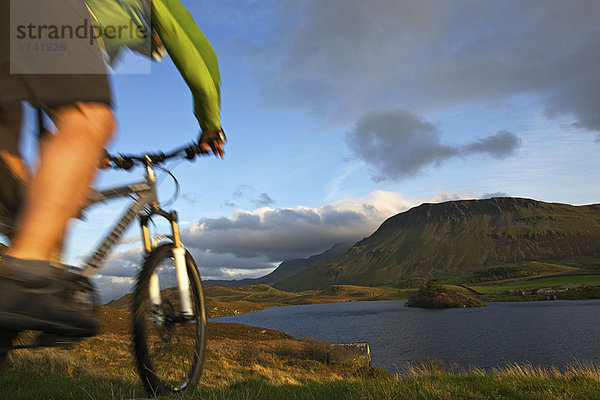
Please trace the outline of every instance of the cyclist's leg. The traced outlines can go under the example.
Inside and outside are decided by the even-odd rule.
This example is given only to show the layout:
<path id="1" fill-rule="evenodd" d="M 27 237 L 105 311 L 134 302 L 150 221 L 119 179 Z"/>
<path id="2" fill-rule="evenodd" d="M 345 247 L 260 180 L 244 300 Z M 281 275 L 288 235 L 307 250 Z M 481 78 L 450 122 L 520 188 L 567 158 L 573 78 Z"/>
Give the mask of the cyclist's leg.
<path id="1" fill-rule="evenodd" d="M 16 101 L 27 101 L 34 106 L 53 111 L 58 132 L 43 144 L 41 161 L 28 188 L 8 255 L 0 263 L 0 328 L 44 330 L 48 332 L 78 335 L 90 335 L 97 329 L 97 320 L 70 300 L 75 278 L 64 273 L 49 262 L 51 250 L 60 240 L 68 220 L 79 206 L 91 180 L 104 143 L 112 134 L 113 122 L 110 90 L 106 74 L 99 68 L 95 75 L 81 74 L 58 75 L 36 74 L 13 75 L 9 69 L 9 46 L 10 28 L 8 0 L 0 0 L 1 11 L 0 18 L 0 64 L 0 105 L 12 104 Z M 66 71 L 74 65 L 90 66 L 97 65 L 103 67 L 102 55 L 98 46 L 90 46 L 86 40 L 59 58 Z M 40 2 L 37 13 L 52 12 L 56 15 L 70 17 L 72 22 L 89 18 L 85 4 L 79 0 L 66 0 L 59 2 Z"/>
<path id="2" fill-rule="evenodd" d="M 7 256 L 0 264 L 0 329 L 25 330 L 30 329 L 67 335 L 92 336 L 98 329 L 98 319 L 87 309 L 83 309 L 75 302 L 72 293 L 81 291 L 76 275 L 61 271 L 48 261 L 55 246 L 61 239 L 68 220 L 76 211 L 85 197 L 97 163 L 103 153 L 103 146 L 113 133 L 113 116 L 108 104 L 90 103 L 60 107 L 55 110 L 57 133 L 46 141 L 42 147 L 40 164 L 28 187 L 26 197 Z"/>
<path id="3" fill-rule="evenodd" d="M 68 220 L 78 212 L 87 194 L 98 163 L 103 153 L 104 145 L 111 138 L 114 128 L 114 118 L 109 105 L 100 103 L 79 103 L 75 105 L 59 107 L 53 111 L 57 131 L 55 135 L 47 139 L 42 147 L 39 167 L 35 173 L 27 191 L 25 202 L 17 223 L 17 227 L 7 254 L 14 257 L 23 259 L 50 260 L 56 245 L 61 242 Z"/>

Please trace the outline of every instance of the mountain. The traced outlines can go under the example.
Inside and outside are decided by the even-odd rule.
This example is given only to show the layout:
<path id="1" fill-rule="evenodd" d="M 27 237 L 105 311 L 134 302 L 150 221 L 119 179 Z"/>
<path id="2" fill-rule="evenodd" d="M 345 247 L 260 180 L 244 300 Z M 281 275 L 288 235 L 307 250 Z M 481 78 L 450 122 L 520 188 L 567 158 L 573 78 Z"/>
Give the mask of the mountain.
<path id="1" fill-rule="evenodd" d="M 315 263 L 344 253 L 352 247 L 352 243 L 341 243 L 335 245 L 331 248 L 319 254 L 307 258 L 297 259 L 282 262 L 276 269 L 269 274 L 255 279 L 231 280 L 209 280 L 203 281 L 203 286 L 218 286 L 232 288 L 239 288 L 253 285 L 262 284 L 272 286 L 277 282 L 293 275 L 302 269 Z"/>
<path id="2" fill-rule="evenodd" d="M 360 241 L 343 254 L 311 265 L 274 285 L 280 289 L 290 291 L 325 288 L 333 284 L 351 284 L 375 286 L 395 283 L 402 279 L 420 277 L 426 278 L 459 276 L 493 266 L 513 265 L 530 261 L 548 261 L 577 266 L 582 262 L 594 263 L 600 262 L 600 204 L 581 206 L 544 202 L 527 199 L 502 197 L 482 200 L 454 201 L 436 204 L 424 204 L 389 218 L 371 236 Z"/>

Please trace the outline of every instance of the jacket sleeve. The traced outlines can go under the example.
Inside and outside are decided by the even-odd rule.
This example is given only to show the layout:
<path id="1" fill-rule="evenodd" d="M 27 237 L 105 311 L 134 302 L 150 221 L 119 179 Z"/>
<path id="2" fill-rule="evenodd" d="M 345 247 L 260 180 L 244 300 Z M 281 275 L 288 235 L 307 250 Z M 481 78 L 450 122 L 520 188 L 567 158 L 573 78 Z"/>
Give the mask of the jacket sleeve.
<path id="1" fill-rule="evenodd" d="M 220 120 L 220 78 L 217 60 L 215 53 L 207 38 L 199 28 L 190 14 L 178 0 L 152 0 L 152 24 L 162 41 L 168 53 L 192 92 L 194 103 L 194 113 L 203 131 L 217 131 L 221 129 Z"/>

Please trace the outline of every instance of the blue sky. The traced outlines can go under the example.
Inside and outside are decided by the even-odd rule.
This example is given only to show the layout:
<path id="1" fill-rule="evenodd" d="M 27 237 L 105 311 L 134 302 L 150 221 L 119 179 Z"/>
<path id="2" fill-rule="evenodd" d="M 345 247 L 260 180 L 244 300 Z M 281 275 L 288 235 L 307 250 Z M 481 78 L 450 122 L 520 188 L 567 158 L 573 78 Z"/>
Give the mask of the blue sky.
<path id="1" fill-rule="evenodd" d="M 173 171 L 181 183 L 182 195 L 173 206 L 179 211 L 187 246 L 191 249 L 205 278 L 223 279 L 259 276 L 271 270 L 281 260 L 320 253 L 340 241 L 356 241 L 373 232 L 385 218 L 424 202 L 506 195 L 573 204 L 587 204 L 600 202 L 600 76 L 597 70 L 600 51 L 600 4 L 596 1 L 510 1 L 476 2 L 467 0 L 429 1 L 372 0 L 184 1 L 218 54 L 222 80 L 222 124 L 229 138 L 225 160 L 210 158 L 178 165 Z M 116 152 L 169 149 L 196 138 L 199 129 L 192 113 L 190 92 L 169 59 L 152 65 L 152 74 L 115 74 L 112 78 L 120 133 L 109 149 Z M 118 217 L 122 202 L 89 211 L 87 224 L 75 223 L 66 259 L 74 262 L 99 239 L 109 217 Z M 129 243 L 119 248 L 99 281 L 105 300 L 126 291 L 139 259 L 137 247 Z M 102 172 L 98 186 L 134 180 L 136 174 Z M 130 54 L 121 61 L 123 70 L 140 61 Z M 162 198 L 169 198 L 174 187 L 165 179 Z"/>

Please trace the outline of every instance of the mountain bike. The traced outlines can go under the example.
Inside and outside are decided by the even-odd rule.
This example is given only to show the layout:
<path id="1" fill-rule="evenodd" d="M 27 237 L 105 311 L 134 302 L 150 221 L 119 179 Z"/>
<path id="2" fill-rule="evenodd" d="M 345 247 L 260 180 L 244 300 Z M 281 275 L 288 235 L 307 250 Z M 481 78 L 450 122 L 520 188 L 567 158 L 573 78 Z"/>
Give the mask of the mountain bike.
<path id="1" fill-rule="evenodd" d="M 132 198 L 132 203 L 114 227 L 85 261 L 82 268 L 64 266 L 60 273 L 64 274 L 69 286 L 64 301 L 73 301 L 83 310 L 90 313 L 96 311 L 95 289 L 87 279 L 100 271 L 100 267 L 111 249 L 134 220 L 139 220 L 145 257 L 137 278 L 131 306 L 133 346 L 138 372 L 145 387 L 150 395 L 172 394 L 193 391 L 201 375 L 205 356 L 207 329 L 205 306 L 200 276 L 194 260 L 181 242 L 177 212 L 163 210 L 158 199 L 156 169 L 168 160 L 176 158 L 194 159 L 199 154 L 207 153 L 198 143 L 167 153 L 150 153 L 139 155 L 108 156 L 111 166 L 116 169 L 129 170 L 136 166 L 143 167 L 145 172 L 144 180 L 133 184 L 97 191 L 93 190 L 85 208 L 116 198 Z M 46 347 L 72 347 L 81 339 L 65 337 L 38 332 L 28 333 L 29 340 L 16 339 L 20 332 L 0 331 L 0 363 L 10 350 Z M 151 237 L 149 225 L 154 217 L 165 218 L 170 228 L 170 235 Z"/>

